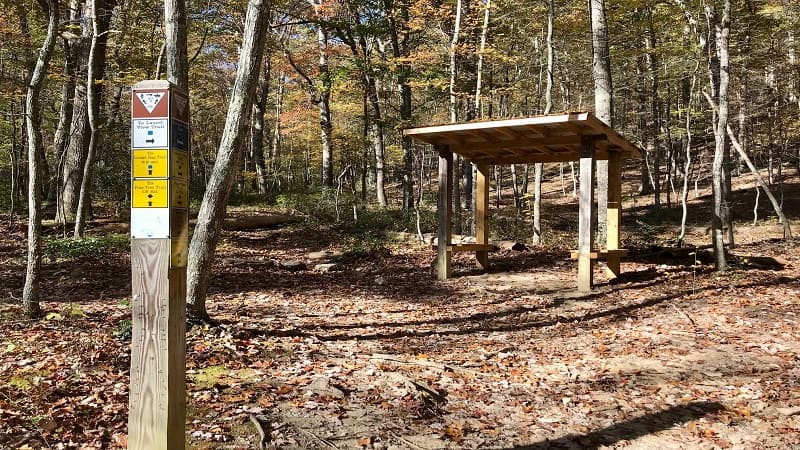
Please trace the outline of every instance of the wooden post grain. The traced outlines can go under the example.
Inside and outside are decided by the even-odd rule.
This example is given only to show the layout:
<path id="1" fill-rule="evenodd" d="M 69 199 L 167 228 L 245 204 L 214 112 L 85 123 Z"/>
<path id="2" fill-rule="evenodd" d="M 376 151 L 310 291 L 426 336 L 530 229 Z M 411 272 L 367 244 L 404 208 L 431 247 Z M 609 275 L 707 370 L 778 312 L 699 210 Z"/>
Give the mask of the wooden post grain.
<path id="1" fill-rule="evenodd" d="M 453 154 L 447 146 L 440 146 L 436 148 L 439 154 L 438 205 L 438 220 L 439 224 L 438 235 L 437 276 L 439 280 L 444 280 L 450 277 L 451 273 L 451 253 L 447 250 L 451 242 L 452 195 L 453 169 Z"/>
<path id="2" fill-rule="evenodd" d="M 618 250 L 620 246 L 621 200 L 622 202 L 621 183 L 621 158 L 619 152 L 613 151 L 608 153 L 608 192 L 607 215 L 607 233 L 606 250 Z M 620 257 L 619 253 L 609 252 L 606 258 L 606 274 L 609 279 L 617 278 L 620 274 Z"/>
<path id="3" fill-rule="evenodd" d="M 489 170 L 490 166 L 487 164 L 477 164 L 477 189 L 475 201 L 476 229 L 476 244 L 489 244 L 489 225 L 488 221 L 489 199 Z M 488 251 L 479 249 L 476 253 L 477 266 L 486 271 L 489 269 Z"/>
<path id="4" fill-rule="evenodd" d="M 580 152 L 580 177 L 579 210 L 578 262 L 578 274 L 577 287 L 580 292 L 590 292 L 593 284 L 593 260 L 591 256 L 594 237 L 594 183 L 595 161 L 595 142 L 593 136 L 582 136 Z"/>
<path id="5" fill-rule="evenodd" d="M 131 246 L 133 313 L 131 353 L 131 378 L 128 449 L 183 449 L 185 438 L 185 317 L 186 268 L 170 268 L 170 239 L 132 239 Z"/>
<path id="6" fill-rule="evenodd" d="M 132 89 L 131 130 L 131 252 L 132 330 L 128 431 L 128 450 L 183 450 L 185 446 L 186 402 L 185 376 L 186 340 L 186 271 L 188 240 L 188 194 L 190 150 L 188 94 L 165 80 L 147 80 L 139 83 Z"/>

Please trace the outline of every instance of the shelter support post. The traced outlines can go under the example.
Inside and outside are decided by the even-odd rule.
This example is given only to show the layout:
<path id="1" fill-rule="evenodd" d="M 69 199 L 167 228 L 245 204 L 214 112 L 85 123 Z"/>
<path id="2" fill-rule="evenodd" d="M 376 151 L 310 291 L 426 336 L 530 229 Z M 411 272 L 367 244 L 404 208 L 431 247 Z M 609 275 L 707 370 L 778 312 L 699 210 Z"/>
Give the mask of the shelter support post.
<path id="1" fill-rule="evenodd" d="M 580 150 L 580 177 L 579 210 L 578 262 L 578 291 L 583 292 L 590 292 L 593 284 L 593 266 L 592 249 L 594 238 L 594 189 L 595 157 L 595 142 L 593 136 L 582 136 Z"/>
<path id="2" fill-rule="evenodd" d="M 450 277 L 451 273 L 451 253 L 447 250 L 451 243 L 452 192 L 453 172 L 453 154 L 448 146 L 436 146 L 439 156 L 438 201 L 438 242 L 437 267 L 437 279 L 444 280 Z"/>
<path id="3" fill-rule="evenodd" d="M 607 234 L 606 249 L 609 251 L 606 257 L 606 274 L 609 279 L 617 278 L 620 274 L 620 253 L 612 252 L 612 250 L 620 250 L 621 201 L 622 203 L 621 188 L 621 154 L 615 150 L 608 153 L 608 192 L 607 215 Z"/>
<path id="4" fill-rule="evenodd" d="M 488 221 L 489 199 L 489 171 L 490 167 L 487 163 L 477 164 L 477 191 L 475 201 L 476 229 L 476 244 L 489 245 L 489 226 Z M 477 250 L 476 255 L 477 264 L 484 272 L 489 270 L 488 250 Z"/>

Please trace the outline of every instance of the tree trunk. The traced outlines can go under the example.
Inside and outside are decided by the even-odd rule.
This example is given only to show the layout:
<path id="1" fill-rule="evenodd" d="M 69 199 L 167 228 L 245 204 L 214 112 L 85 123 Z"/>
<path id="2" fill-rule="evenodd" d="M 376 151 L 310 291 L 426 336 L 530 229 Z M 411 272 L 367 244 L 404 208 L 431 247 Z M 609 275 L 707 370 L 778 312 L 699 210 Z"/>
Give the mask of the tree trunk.
<path id="1" fill-rule="evenodd" d="M 410 31 L 408 26 L 409 14 L 406 2 L 394 2 L 390 0 L 384 0 L 384 7 L 389 13 L 389 32 L 392 45 L 392 54 L 396 61 L 403 60 L 409 56 L 409 39 Z M 403 209 L 407 211 L 417 207 L 414 199 L 413 168 L 414 157 L 412 139 L 407 136 L 401 136 L 402 158 L 402 173 Z M 404 61 L 398 63 L 396 78 L 400 94 L 400 114 L 401 128 L 411 124 L 412 118 L 412 93 L 408 80 L 410 73 L 410 65 Z"/>
<path id="2" fill-rule="evenodd" d="M 553 0 L 546 0 L 548 10 L 547 23 L 546 48 L 546 74 L 545 103 L 544 114 L 550 114 L 552 109 L 552 95 L 554 72 L 554 56 L 553 39 L 554 17 L 554 7 Z M 533 219 L 533 244 L 538 245 L 542 243 L 541 213 L 542 201 L 542 187 L 543 163 L 536 163 L 534 166 L 534 196 Z"/>
<path id="3" fill-rule="evenodd" d="M 53 151 L 57 165 L 53 172 L 60 173 L 63 168 L 63 160 L 69 136 L 69 131 L 73 116 L 75 90 L 76 86 L 77 56 L 75 45 L 70 43 L 68 39 L 63 39 L 64 66 L 62 74 L 65 80 L 62 86 L 60 111 L 58 124 L 53 139 Z M 73 26 L 77 21 L 77 0 L 72 0 L 66 20 Z M 52 198 L 60 188 L 56 177 L 45 187 L 48 197 Z"/>
<path id="4" fill-rule="evenodd" d="M 327 53 L 328 41 L 328 33 L 321 24 L 317 24 L 317 39 L 319 54 L 319 58 L 318 65 L 322 86 L 317 95 L 317 103 L 319 111 L 321 129 L 322 151 L 322 185 L 329 188 L 334 188 L 333 137 L 333 126 L 330 105 L 330 98 L 332 87 L 332 75 L 329 69 Z M 315 4 L 315 11 L 320 7 Z"/>
<path id="5" fill-rule="evenodd" d="M 685 152 L 685 166 L 681 199 L 682 213 L 680 229 L 680 234 L 678 238 L 678 246 L 683 247 L 686 230 L 686 223 L 688 216 L 688 204 L 689 176 L 691 169 L 692 162 L 691 155 L 692 138 L 691 127 L 691 116 L 692 114 L 691 101 L 696 82 L 696 67 L 694 72 L 691 76 L 691 81 L 685 84 L 684 89 L 685 125 L 685 136 L 683 140 L 683 148 Z M 684 82 L 688 81 L 685 76 Z"/>
<path id="6" fill-rule="evenodd" d="M 725 195 L 726 191 L 725 180 L 725 155 L 727 151 L 726 131 L 728 124 L 729 107 L 728 100 L 729 71 L 728 50 L 728 40 L 730 29 L 730 0 L 725 0 L 721 17 L 719 23 L 714 22 L 718 60 L 718 65 L 710 64 L 710 68 L 719 70 L 717 74 L 711 73 L 712 83 L 715 79 L 719 80 L 715 108 L 717 113 L 714 126 L 715 149 L 712 170 L 713 211 L 712 228 L 712 243 L 714 251 L 716 270 L 723 271 L 727 268 L 727 264 L 724 246 L 723 228 L 726 220 L 726 202 Z M 712 10 L 708 15 L 713 16 Z"/>
<path id="7" fill-rule="evenodd" d="M 57 221 L 62 224 L 74 223 L 76 216 L 86 159 L 90 141 L 90 130 L 88 118 L 87 89 L 83 83 L 79 83 L 75 89 L 72 121 L 70 126 L 69 139 L 63 161 L 61 180 L 61 195 L 57 210 Z M 79 42 L 75 44 L 78 49 L 78 55 L 77 68 L 85 67 L 86 72 L 78 73 L 77 80 L 86 79 L 90 63 L 94 73 L 94 81 L 102 79 L 105 67 L 106 55 L 106 45 L 111 14 L 110 4 L 105 0 L 95 0 L 94 7 L 97 12 L 94 29 L 97 35 L 96 49 L 93 55 L 93 60 L 89 59 L 92 37 L 88 26 L 84 23 L 82 35 Z M 95 100 L 100 105 L 104 91 L 102 85 L 96 85 Z"/>
<path id="8" fill-rule="evenodd" d="M 489 30 L 490 11 L 491 5 L 491 0 L 486 0 L 484 7 L 484 15 L 483 24 L 481 30 L 480 43 L 476 72 L 475 108 L 476 114 L 478 118 L 483 117 L 482 110 L 481 94 L 482 86 L 482 72 L 484 59 L 484 55 L 487 37 Z"/>
<path id="9" fill-rule="evenodd" d="M 652 180 L 653 184 L 654 206 L 657 221 L 660 216 L 661 210 L 661 154 L 659 134 L 660 134 L 659 105 L 660 101 L 658 91 L 659 86 L 658 79 L 658 64 L 655 52 L 655 35 L 652 12 L 648 6 L 646 13 L 648 28 L 647 33 L 644 39 L 646 51 L 645 56 L 647 75 L 649 81 L 650 101 L 650 121 L 648 145 L 648 153 L 653 155 L 653 173 Z"/>
<path id="10" fill-rule="evenodd" d="M 164 15 L 166 70 L 167 80 L 176 85 L 184 91 L 189 92 L 189 72 L 188 57 L 187 30 L 188 26 L 187 21 L 186 0 L 164 0 Z"/>
<path id="11" fill-rule="evenodd" d="M 266 105 L 269 89 L 271 66 L 270 59 L 270 55 L 265 55 L 264 68 L 262 75 L 259 81 L 257 101 L 254 102 L 253 107 L 252 127 L 251 136 L 251 143 L 250 147 L 255 167 L 256 175 L 256 182 L 259 194 L 263 195 L 267 193 L 268 188 L 267 183 L 267 172 L 265 158 L 264 145 L 269 133 L 267 129 L 265 118 L 266 112 Z"/>
<path id="12" fill-rule="evenodd" d="M 40 165 L 45 156 L 41 136 L 40 94 L 47 72 L 47 67 L 55 45 L 59 20 L 59 7 L 58 0 L 47 1 L 42 0 L 39 5 L 48 16 L 47 33 L 36 61 L 31 67 L 26 96 L 26 111 L 25 120 L 28 136 L 28 207 L 29 211 L 28 224 L 28 241 L 26 275 L 23 291 L 23 302 L 24 314 L 29 318 L 35 318 L 41 315 L 40 303 L 41 253 L 41 189 L 42 183 Z"/>
<path id="13" fill-rule="evenodd" d="M 609 40 L 604 0 L 590 0 L 591 29 L 593 54 L 593 68 L 595 111 L 596 117 L 610 127 L 613 127 L 613 91 L 609 50 Z M 605 242 L 606 228 L 608 177 L 608 160 L 601 160 L 596 163 L 597 190 L 597 220 L 596 237 L 601 242 Z"/>
<path id="14" fill-rule="evenodd" d="M 91 169 L 94 162 L 94 156 L 97 145 L 97 121 L 98 103 L 95 94 L 95 68 L 93 64 L 89 64 L 87 71 L 86 99 L 87 107 L 87 119 L 89 127 L 89 141 L 86 158 L 84 164 L 78 203 L 76 210 L 75 224 L 73 238 L 82 238 L 87 220 L 91 181 Z M 94 61 L 97 48 L 97 39 L 96 0 L 88 0 L 87 5 L 86 26 L 91 35 L 88 61 Z"/>
<path id="15" fill-rule="evenodd" d="M 450 123 L 457 123 L 457 113 L 456 80 L 457 80 L 456 47 L 458 43 L 461 23 L 462 4 L 462 0 L 457 0 L 456 6 L 454 28 L 449 50 L 449 68 L 450 72 L 449 89 L 449 105 Z"/>
<path id="16" fill-rule="evenodd" d="M 206 307 L 207 286 L 216 245 L 218 240 L 238 162 L 241 156 L 244 132 L 248 124 L 260 70 L 270 6 L 261 0 L 250 0 L 248 5 L 235 84 L 232 93 L 225 125 L 216 160 L 199 212 L 189 250 L 189 261 L 187 271 L 187 313 L 190 321 L 210 321 Z"/>
<path id="17" fill-rule="evenodd" d="M 534 195 L 533 218 L 533 244 L 538 245 L 542 243 L 541 214 L 542 181 L 543 169 L 543 163 L 536 163 L 534 166 Z"/>

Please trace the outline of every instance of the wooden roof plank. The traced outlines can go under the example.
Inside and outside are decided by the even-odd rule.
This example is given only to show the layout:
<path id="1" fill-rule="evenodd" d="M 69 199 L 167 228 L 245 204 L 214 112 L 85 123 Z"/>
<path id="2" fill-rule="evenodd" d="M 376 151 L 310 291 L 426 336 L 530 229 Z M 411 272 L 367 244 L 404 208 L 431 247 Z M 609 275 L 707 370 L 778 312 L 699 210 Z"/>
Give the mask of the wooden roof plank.
<path id="1" fill-rule="evenodd" d="M 555 162 L 579 160 L 578 150 L 581 136 L 595 136 L 605 141 L 601 146 L 599 159 L 606 159 L 609 151 L 619 151 L 623 157 L 641 158 L 641 150 L 588 112 L 572 112 L 568 113 L 525 118 L 420 127 L 404 130 L 404 134 L 420 141 L 438 145 L 448 145 L 452 151 L 476 162 L 492 164 L 505 164 L 535 162 Z"/>

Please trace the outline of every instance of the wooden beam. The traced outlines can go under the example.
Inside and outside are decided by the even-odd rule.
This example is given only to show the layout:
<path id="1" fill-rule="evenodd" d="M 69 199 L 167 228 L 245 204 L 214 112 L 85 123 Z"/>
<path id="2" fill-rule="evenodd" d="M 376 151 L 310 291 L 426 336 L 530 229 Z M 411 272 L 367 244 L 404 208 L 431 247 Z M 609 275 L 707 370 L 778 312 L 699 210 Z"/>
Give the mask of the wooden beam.
<path id="1" fill-rule="evenodd" d="M 470 160 L 477 164 L 483 163 L 497 165 L 522 164 L 537 163 L 560 162 L 569 162 L 579 160 L 579 149 L 573 151 L 559 152 L 551 155 L 541 154 L 532 154 L 513 156 L 488 156 L 470 157 L 470 155 L 464 155 Z M 595 154 L 595 160 L 606 160 L 609 154 L 598 150 Z"/>
<path id="2" fill-rule="evenodd" d="M 444 280 L 450 277 L 451 273 L 451 252 L 447 252 L 447 247 L 451 245 L 452 190 L 453 174 L 453 154 L 447 146 L 438 146 L 437 150 L 439 154 L 438 201 L 438 221 L 439 225 L 438 234 L 437 275 L 439 280 Z"/>
<path id="3" fill-rule="evenodd" d="M 489 245 L 489 225 L 488 221 L 490 180 L 490 166 L 486 164 L 476 164 L 477 174 L 477 185 L 475 201 L 476 227 L 476 245 Z M 478 266 L 485 271 L 489 269 L 488 253 L 487 249 L 476 249 L 476 257 Z"/>
<path id="4" fill-rule="evenodd" d="M 185 324 L 186 268 L 170 268 L 170 239 L 131 239 L 133 333 L 131 343 L 131 386 L 130 393 L 128 449 L 183 449 L 185 442 Z"/>
<path id="5" fill-rule="evenodd" d="M 522 128 L 530 127 L 533 128 L 537 125 L 555 124 L 574 121 L 580 122 L 585 121 L 591 116 L 586 112 L 576 112 L 574 113 L 569 113 L 518 119 L 498 120 L 457 124 L 451 124 L 435 126 L 431 126 L 408 129 L 403 131 L 404 135 L 411 136 L 417 139 L 424 141 L 430 136 L 445 133 L 480 129 L 489 130 L 495 128 L 511 128 L 515 127 Z"/>
<path id="6" fill-rule="evenodd" d="M 579 146 L 581 141 L 579 136 L 552 136 L 554 137 L 536 138 L 531 138 L 519 137 L 514 141 L 492 141 L 488 137 L 489 142 L 484 144 L 478 143 L 464 143 L 463 146 L 451 146 L 452 150 L 457 153 L 464 152 L 468 153 L 475 152 L 502 150 L 516 151 L 517 150 L 526 150 L 532 148 L 553 145 L 572 145 Z"/>
<path id="7" fill-rule="evenodd" d="M 622 200 L 621 167 L 621 158 L 619 152 L 609 152 L 608 167 L 608 185 L 607 216 L 607 231 L 606 250 L 619 250 L 620 244 L 621 204 Z M 616 278 L 620 275 L 620 256 L 616 255 L 609 255 L 606 259 L 606 274 L 610 280 Z"/>
<path id="8" fill-rule="evenodd" d="M 578 274 L 577 287 L 580 292 L 590 292 L 593 284 L 593 265 L 594 261 L 591 257 L 594 235 L 594 184 L 595 162 L 595 140 L 590 136 L 583 136 L 580 149 L 580 179 L 579 202 L 579 225 L 578 248 Z"/>

